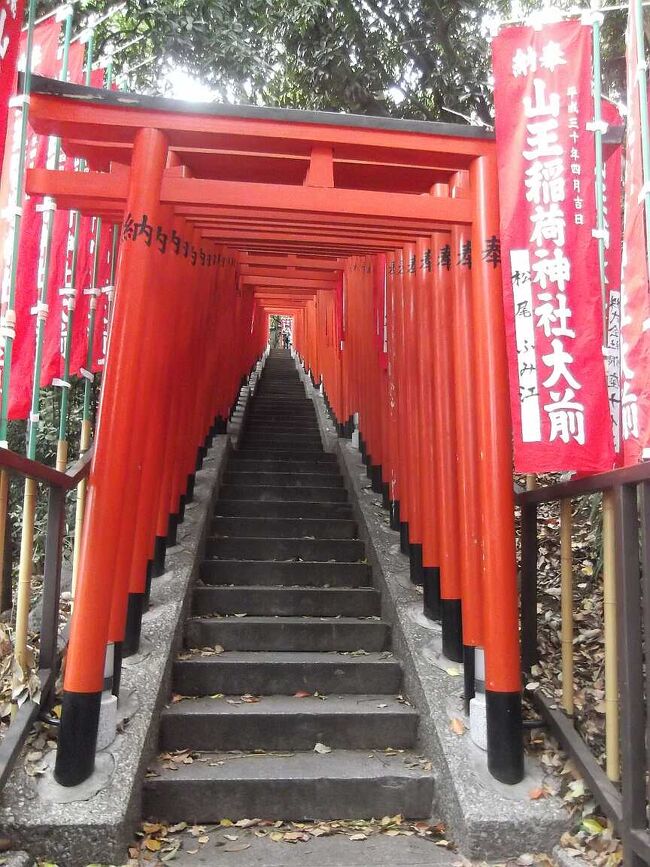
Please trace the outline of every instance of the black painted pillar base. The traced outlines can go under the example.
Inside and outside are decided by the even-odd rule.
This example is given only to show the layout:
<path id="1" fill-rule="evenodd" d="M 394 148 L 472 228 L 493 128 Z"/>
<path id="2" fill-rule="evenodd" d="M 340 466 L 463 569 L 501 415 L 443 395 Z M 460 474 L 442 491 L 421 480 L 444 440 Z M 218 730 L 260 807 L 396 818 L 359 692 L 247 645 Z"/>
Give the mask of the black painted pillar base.
<path id="1" fill-rule="evenodd" d="M 167 545 L 169 547 L 174 547 L 177 543 L 177 532 L 179 520 L 179 517 L 177 513 L 170 513 L 168 524 Z"/>
<path id="2" fill-rule="evenodd" d="M 146 610 L 149 606 L 151 586 L 153 574 L 153 560 L 149 559 L 147 563 L 145 581 L 145 590 L 144 595 L 143 610 Z"/>
<path id="3" fill-rule="evenodd" d="M 382 467 L 381 463 L 376 465 L 372 465 L 371 470 L 371 489 L 376 493 L 380 494 L 383 492 L 382 471 Z"/>
<path id="4" fill-rule="evenodd" d="M 167 537 L 161 536 L 156 536 L 154 546 L 154 551 L 152 571 L 153 577 L 159 577 L 164 574 L 167 542 Z"/>
<path id="5" fill-rule="evenodd" d="M 447 659 L 456 662 L 462 662 L 463 658 L 462 627 L 462 611 L 460 599 L 441 599 L 441 606 L 442 636 L 442 643 L 443 653 Z"/>
<path id="6" fill-rule="evenodd" d="M 344 436 L 349 439 L 351 439 L 354 432 L 354 418 L 352 414 L 344 424 L 345 430 Z"/>
<path id="7" fill-rule="evenodd" d="M 122 642 L 115 642 L 113 646 L 113 668 L 112 693 L 119 699 L 120 688 L 121 684 L 122 664 L 123 653 L 122 648 Z"/>
<path id="8" fill-rule="evenodd" d="M 486 690 L 487 735 L 488 749 L 488 770 L 500 782 L 512 785 L 519 783 L 523 779 L 524 773 L 522 730 L 522 709 L 520 692 L 499 692 Z"/>
<path id="9" fill-rule="evenodd" d="M 80 784 L 92 774 L 95 764 L 95 757 L 101 700 L 101 692 L 83 693 L 64 691 L 62 701 L 61 723 L 58 738 L 58 745 L 54 773 L 55 780 L 62 786 L 69 787 Z"/>
<path id="10" fill-rule="evenodd" d="M 469 711 L 470 702 L 474 697 L 476 693 L 475 682 L 475 647 L 464 645 L 463 650 L 464 682 L 464 706 L 465 714 L 468 715 Z"/>
<path id="11" fill-rule="evenodd" d="M 220 415 L 217 415 L 215 422 L 215 434 L 225 434 L 227 431 L 227 420 Z"/>
<path id="12" fill-rule="evenodd" d="M 432 620 L 437 621 L 441 621 L 440 577 L 440 567 L 423 566 L 423 612 L 426 617 Z"/>
<path id="13" fill-rule="evenodd" d="M 382 482 L 382 488 L 381 492 L 382 496 L 382 507 L 386 510 L 390 510 L 390 486 L 388 482 Z"/>
<path id="14" fill-rule="evenodd" d="M 124 638 L 122 644 L 122 653 L 124 659 L 138 652 L 140 644 L 142 617 L 144 609 L 145 593 L 128 593 L 126 624 Z"/>
<path id="15" fill-rule="evenodd" d="M 400 521 L 400 549 L 402 553 L 408 556 L 410 552 L 409 543 L 409 531 L 408 522 Z"/>
<path id="16" fill-rule="evenodd" d="M 182 494 L 179 500 L 178 523 L 182 523 L 184 521 L 184 517 L 186 505 L 186 495 Z"/>
<path id="17" fill-rule="evenodd" d="M 393 500 L 389 502 L 390 519 L 389 520 L 390 528 L 395 531 L 400 531 L 400 505 L 399 500 Z"/>
<path id="18" fill-rule="evenodd" d="M 203 462 L 205 455 L 205 451 L 203 446 L 200 446 L 197 450 L 197 455 L 195 465 L 195 471 L 199 471 L 202 467 Z"/>
<path id="19" fill-rule="evenodd" d="M 410 543 L 409 548 L 410 574 L 411 583 L 418 586 L 422 586 L 424 582 L 422 555 L 422 543 Z"/>
<path id="20" fill-rule="evenodd" d="M 337 423 L 336 427 L 337 429 L 337 436 L 340 438 L 345 438 L 346 434 L 345 429 L 345 424 L 343 423 Z"/>
<path id="21" fill-rule="evenodd" d="M 185 495 L 186 499 L 186 503 L 192 502 L 193 498 L 194 491 L 195 485 L 195 473 L 192 473 L 187 476 L 186 491 Z"/>

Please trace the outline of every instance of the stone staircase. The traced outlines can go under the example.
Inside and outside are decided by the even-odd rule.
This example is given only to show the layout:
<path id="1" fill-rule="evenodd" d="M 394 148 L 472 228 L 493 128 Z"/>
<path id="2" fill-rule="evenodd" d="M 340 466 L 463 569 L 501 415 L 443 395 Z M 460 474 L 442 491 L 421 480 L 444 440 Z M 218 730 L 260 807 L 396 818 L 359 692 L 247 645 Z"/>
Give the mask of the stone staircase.
<path id="1" fill-rule="evenodd" d="M 198 583 L 194 590 L 193 613 L 185 625 L 185 649 L 173 667 L 173 692 L 182 697 L 163 711 L 160 733 L 161 754 L 144 783 L 144 814 L 164 820 L 201 822 L 257 817 L 292 820 L 378 817 L 399 813 L 412 818 L 427 818 L 431 812 L 434 785 L 428 764 L 416 753 L 418 714 L 399 694 L 402 674 L 399 662 L 390 653 L 390 627 L 380 619 L 380 595 L 374 588 L 335 456 L 323 450 L 313 403 L 307 396 L 289 352 L 275 351 L 270 355 L 249 409 L 243 440 L 227 466 Z M 190 750 L 189 760 L 173 762 L 174 752 Z"/>

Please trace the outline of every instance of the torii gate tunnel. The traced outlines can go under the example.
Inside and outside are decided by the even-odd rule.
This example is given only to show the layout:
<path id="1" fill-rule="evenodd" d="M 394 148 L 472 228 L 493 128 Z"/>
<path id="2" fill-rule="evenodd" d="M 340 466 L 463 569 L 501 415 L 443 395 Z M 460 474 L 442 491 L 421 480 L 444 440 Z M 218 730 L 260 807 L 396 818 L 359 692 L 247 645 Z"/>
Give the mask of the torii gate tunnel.
<path id="1" fill-rule="evenodd" d="M 426 585 L 429 612 L 442 621 L 444 655 L 465 664 L 473 684 L 473 649 L 484 650 L 489 766 L 495 778 L 514 784 L 523 776 L 519 635 L 510 423 L 501 286 L 495 145 L 488 133 L 471 127 L 285 110 L 196 105 L 89 89 L 35 78 L 29 120 L 38 134 L 61 136 L 66 153 L 87 160 L 88 173 L 34 169 L 27 175 L 27 192 L 122 226 L 112 323 L 91 472 L 65 678 L 56 777 L 64 786 L 78 783 L 92 773 L 107 649 L 118 658 L 138 645 L 138 626 L 147 590 L 147 563 L 154 560 L 189 496 L 206 437 L 224 428 L 242 381 L 265 350 L 269 313 L 294 316 L 294 347 L 316 384 L 321 384 L 341 436 L 349 436 L 357 420 L 363 455 L 411 562 L 412 580 Z"/>

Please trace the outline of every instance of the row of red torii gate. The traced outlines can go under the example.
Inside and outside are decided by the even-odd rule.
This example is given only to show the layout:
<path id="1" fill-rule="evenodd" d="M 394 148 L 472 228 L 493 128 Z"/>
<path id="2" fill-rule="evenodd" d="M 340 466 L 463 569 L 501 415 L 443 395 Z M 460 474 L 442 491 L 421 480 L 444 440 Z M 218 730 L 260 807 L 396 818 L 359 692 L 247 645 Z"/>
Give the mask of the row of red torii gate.
<path id="1" fill-rule="evenodd" d="M 476 648 L 484 655 L 489 767 L 496 778 L 513 784 L 522 778 L 521 683 L 512 476 L 512 453 L 500 265 L 495 144 L 485 131 L 463 126 L 242 107 L 200 106 L 98 90 L 34 78 L 29 114 L 36 133 L 61 137 L 66 154 L 86 159 L 88 172 L 33 169 L 27 173 L 27 192 L 122 226 L 109 344 L 88 491 L 75 602 L 66 667 L 56 777 L 64 786 L 79 783 L 92 772 L 107 648 L 117 655 L 142 611 L 148 563 L 193 480 L 197 453 L 210 433 L 223 429 L 244 379 L 265 349 L 270 313 L 293 317 L 293 345 L 316 384 L 321 384 L 341 436 L 350 436 L 356 420 L 366 462 L 410 558 L 413 581 L 426 583 L 430 611 L 442 621 L 444 652 L 452 660 L 465 660 L 470 688 Z"/>

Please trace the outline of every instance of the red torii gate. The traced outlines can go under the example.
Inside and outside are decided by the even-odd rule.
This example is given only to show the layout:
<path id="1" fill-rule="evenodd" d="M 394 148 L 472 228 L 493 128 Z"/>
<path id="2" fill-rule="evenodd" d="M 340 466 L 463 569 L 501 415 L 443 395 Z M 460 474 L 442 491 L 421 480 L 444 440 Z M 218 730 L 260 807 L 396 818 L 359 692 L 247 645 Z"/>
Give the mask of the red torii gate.
<path id="1" fill-rule="evenodd" d="M 513 783 L 522 777 L 520 676 L 510 428 L 499 261 L 493 250 L 499 233 L 494 143 L 484 131 L 462 126 L 245 107 L 207 106 L 101 91 L 34 78 L 29 121 L 39 134 L 61 136 L 67 154 L 86 158 L 89 173 L 31 170 L 26 180 L 29 194 L 52 196 L 59 205 L 123 224 L 112 328 L 95 445 L 67 665 L 56 776 L 63 785 L 77 784 L 92 772 L 107 643 L 132 645 L 146 593 L 146 561 L 191 492 L 196 449 L 231 410 L 237 384 L 262 350 L 264 320 L 269 312 L 291 313 L 296 319 L 296 344 L 307 365 L 322 378 L 342 432 L 349 430 L 349 415 L 360 412 L 365 456 L 389 502 L 416 579 L 438 584 L 445 652 L 457 660 L 472 646 L 485 647 L 489 767 L 500 780 Z M 388 374 L 372 355 L 378 327 L 371 317 L 381 254 L 387 308 Z M 187 257 L 219 261 L 220 275 L 211 280 L 171 257 L 170 275 L 160 264 L 172 238 Z M 345 341 L 334 341 L 335 299 L 342 279 L 347 318 Z M 471 258 L 471 270 L 452 267 L 450 250 Z M 175 369 L 179 333 L 186 349 L 183 370 Z M 192 420 L 181 436 L 172 422 L 179 417 Z M 226 327 L 227 353 L 213 346 Z M 143 393 L 153 394 L 153 414 L 144 404 Z M 173 414 L 166 400 L 171 381 Z"/>

